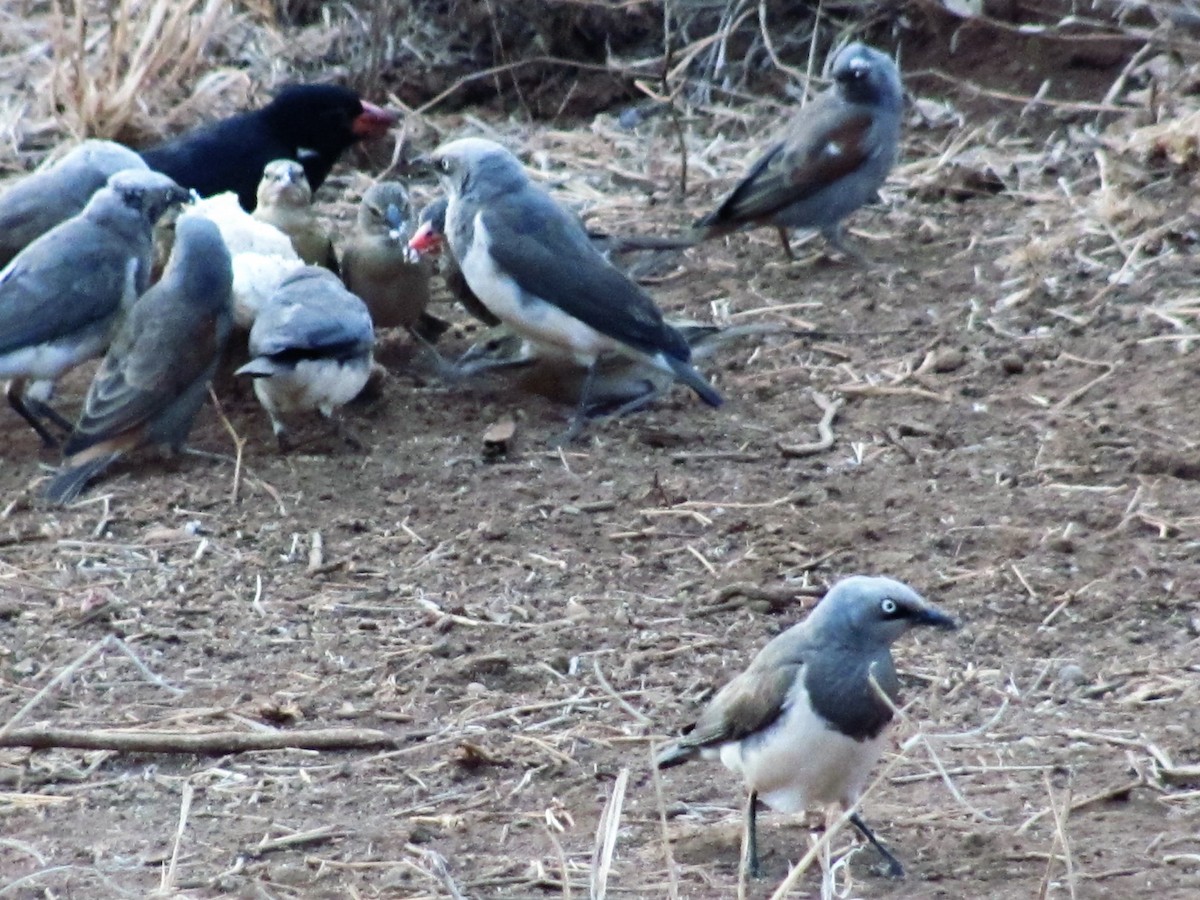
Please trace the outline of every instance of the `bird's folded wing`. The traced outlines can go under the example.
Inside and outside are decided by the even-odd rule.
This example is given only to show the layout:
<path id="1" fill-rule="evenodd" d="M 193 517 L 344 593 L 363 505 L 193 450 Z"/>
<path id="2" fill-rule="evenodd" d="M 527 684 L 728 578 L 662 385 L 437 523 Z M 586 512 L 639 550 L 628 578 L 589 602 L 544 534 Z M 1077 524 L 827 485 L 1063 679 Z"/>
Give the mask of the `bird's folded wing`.
<path id="1" fill-rule="evenodd" d="M 687 345 L 675 331 L 665 326 L 655 303 L 638 287 L 609 263 L 593 248 L 583 228 L 546 197 L 538 195 L 528 201 L 523 197 L 520 205 L 502 203 L 484 210 L 481 216 L 492 256 L 499 269 L 511 277 L 524 293 L 546 300 L 600 333 L 649 355 L 661 351 L 682 361 L 691 358 Z"/>
<path id="2" fill-rule="evenodd" d="M 751 668 L 727 684 L 713 699 L 687 735 L 679 742 L 681 746 L 701 747 L 718 745 L 742 739 L 771 725 L 783 712 L 788 693 L 802 669 L 802 664 L 792 662 L 767 669 Z"/>
<path id="3" fill-rule="evenodd" d="M 797 127 L 763 156 L 717 210 L 701 221 L 699 225 L 718 225 L 724 222 L 744 222 L 766 218 L 795 203 L 803 201 L 859 168 L 871 156 L 870 131 L 873 118 L 868 110 L 848 112 L 844 106 L 814 101 L 811 113 L 806 110 Z"/>
<path id="4" fill-rule="evenodd" d="M 338 354 L 369 346 L 373 340 L 373 332 L 370 316 L 360 302 L 350 304 L 331 302 L 328 307 L 312 304 L 268 305 L 260 314 L 251 333 L 250 346 L 252 355 L 274 357 L 299 351 L 313 351 L 328 350 Z"/>
<path id="5" fill-rule="evenodd" d="M 93 379 L 79 420 L 64 449 L 65 456 L 75 454 L 97 443 L 141 427 L 153 419 L 212 367 L 219 350 L 216 320 L 210 317 L 173 311 L 165 316 L 160 309 L 142 309 L 140 305 L 133 310 L 129 323 L 121 330 Z"/>
<path id="6" fill-rule="evenodd" d="M 128 267 L 133 252 L 114 236 L 106 235 L 83 221 L 78 228 L 66 227 L 45 235 L 5 269 L 0 280 L 0 353 L 53 340 L 113 314 L 129 274 Z"/>

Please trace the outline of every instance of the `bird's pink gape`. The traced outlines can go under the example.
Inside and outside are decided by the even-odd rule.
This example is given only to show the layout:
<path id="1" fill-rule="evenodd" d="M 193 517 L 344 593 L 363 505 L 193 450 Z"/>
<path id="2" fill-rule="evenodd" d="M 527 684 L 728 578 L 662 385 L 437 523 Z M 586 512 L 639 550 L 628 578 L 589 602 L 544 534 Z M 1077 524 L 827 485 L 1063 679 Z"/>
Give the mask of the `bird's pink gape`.
<path id="1" fill-rule="evenodd" d="M 431 223 L 426 223 L 417 230 L 408 243 L 409 248 L 422 254 L 437 255 L 441 253 L 443 244 L 441 235 L 435 230 Z"/>
<path id="2" fill-rule="evenodd" d="M 399 118 L 396 112 L 362 101 L 363 111 L 353 121 L 351 128 L 354 135 L 360 138 L 371 139 L 383 136 L 389 128 L 396 124 Z"/>

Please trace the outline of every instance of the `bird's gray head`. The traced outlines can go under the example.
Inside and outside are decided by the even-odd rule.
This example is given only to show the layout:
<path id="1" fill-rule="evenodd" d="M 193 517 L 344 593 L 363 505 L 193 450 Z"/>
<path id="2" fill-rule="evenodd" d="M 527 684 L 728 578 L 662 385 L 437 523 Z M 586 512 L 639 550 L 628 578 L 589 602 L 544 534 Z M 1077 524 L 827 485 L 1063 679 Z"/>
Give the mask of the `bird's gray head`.
<path id="1" fill-rule="evenodd" d="M 127 169 L 147 170 L 148 166 L 135 151 L 109 140 L 90 139 L 81 143 L 69 156 L 97 172 L 108 176 Z"/>
<path id="2" fill-rule="evenodd" d="M 152 225 L 170 207 L 187 202 L 191 194 L 167 176 L 150 170 L 127 169 L 113 174 L 108 180 L 106 188 L 93 196 L 93 203 L 105 196 L 116 196 L 121 204 L 140 213 Z M 102 200 L 106 204 L 112 200 Z"/>
<path id="3" fill-rule="evenodd" d="M 460 197 L 468 191 L 483 198 L 523 187 L 528 180 L 520 161 L 510 152 L 498 143 L 480 138 L 462 138 L 441 146 L 427 157 L 427 162 L 434 168 L 447 192 L 453 197 Z"/>
<path id="4" fill-rule="evenodd" d="M 163 277 L 164 281 L 173 277 L 183 277 L 188 279 L 187 293 L 199 303 L 228 303 L 232 284 L 232 266 L 230 253 L 218 227 L 203 215 L 184 211 L 175 222 L 175 241 L 169 262 Z"/>
<path id="5" fill-rule="evenodd" d="M 358 222 L 361 228 L 370 232 L 399 232 L 405 229 L 410 217 L 411 203 L 409 195 L 403 184 L 395 181 L 383 181 L 372 185 L 363 195 L 359 209 Z M 403 235 L 396 234 L 397 239 Z"/>
<path id="6" fill-rule="evenodd" d="M 899 110 L 903 99 L 903 90 L 898 70 L 890 56 L 876 49 L 860 43 L 852 43 L 840 50 L 835 57 L 830 70 L 830 74 L 844 97 L 850 102 L 882 105 Z"/>
<path id="7" fill-rule="evenodd" d="M 849 642 L 864 648 L 886 646 L 914 627 L 929 626 L 952 630 L 958 626 L 953 619 L 929 603 L 908 585 L 890 578 L 857 575 L 846 578 L 835 584 L 815 608 L 809 619 L 810 625 L 828 639 Z"/>
<path id="8" fill-rule="evenodd" d="M 307 206 L 311 203 L 312 195 L 308 180 L 302 165 L 292 159 L 278 159 L 266 164 L 257 191 L 257 201 L 259 206 Z"/>

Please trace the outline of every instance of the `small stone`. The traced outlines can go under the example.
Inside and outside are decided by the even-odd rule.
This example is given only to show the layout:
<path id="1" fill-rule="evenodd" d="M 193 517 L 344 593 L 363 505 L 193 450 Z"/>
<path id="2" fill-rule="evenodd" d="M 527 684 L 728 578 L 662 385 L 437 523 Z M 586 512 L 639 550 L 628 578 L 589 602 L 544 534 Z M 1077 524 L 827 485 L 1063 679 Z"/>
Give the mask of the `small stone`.
<path id="1" fill-rule="evenodd" d="M 1059 684 L 1069 687 L 1073 687 L 1078 686 L 1086 682 L 1087 678 L 1083 668 L 1074 663 L 1069 663 L 1062 666 L 1057 673 L 1057 680 Z"/>

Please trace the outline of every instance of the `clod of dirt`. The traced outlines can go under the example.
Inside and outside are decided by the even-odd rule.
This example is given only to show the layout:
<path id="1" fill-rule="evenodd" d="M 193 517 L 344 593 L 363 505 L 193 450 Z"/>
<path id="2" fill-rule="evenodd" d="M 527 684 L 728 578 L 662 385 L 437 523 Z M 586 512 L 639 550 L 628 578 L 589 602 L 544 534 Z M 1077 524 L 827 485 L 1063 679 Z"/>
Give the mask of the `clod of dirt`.
<path id="1" fill-rule="evenodd" d="M 1135 473 L 1154 475 L 1167 475 L 1184 480 L 1193 481 L 1200 481 L 1200 460 L 1187 458 L 1180 454 L 1166 451 L 1144 451 L 1134 462 L 1132 468 Z"/>

